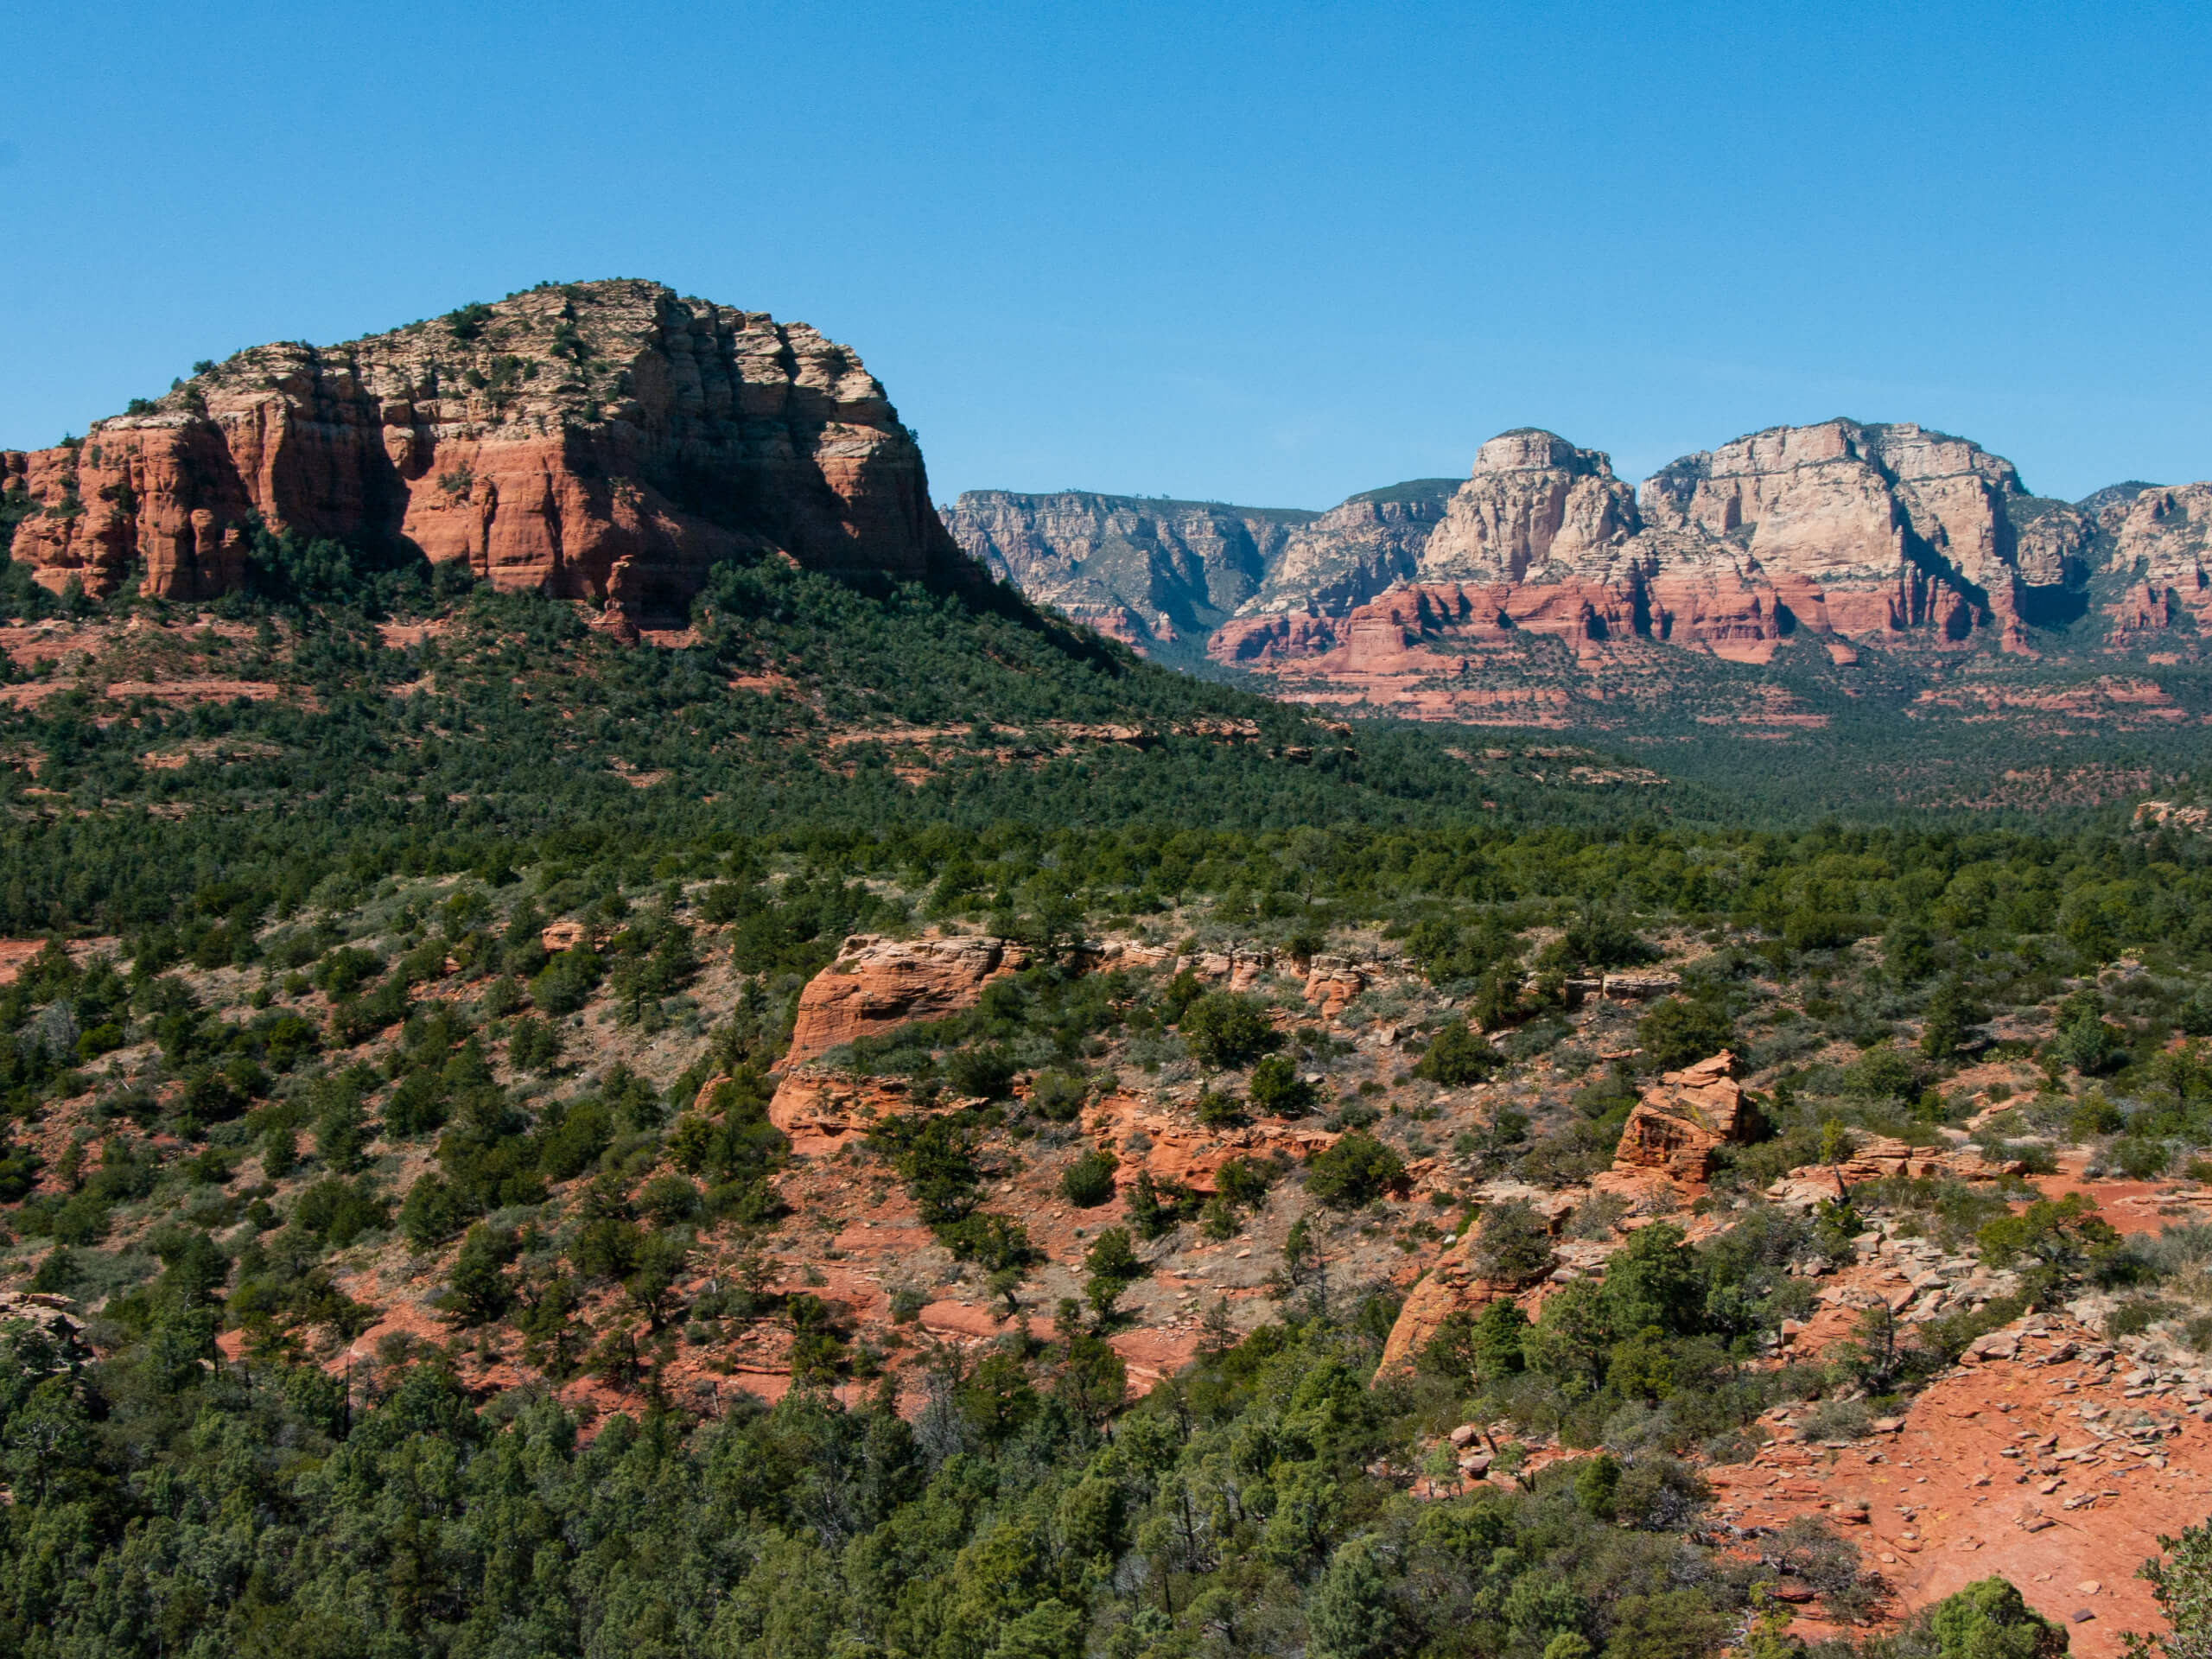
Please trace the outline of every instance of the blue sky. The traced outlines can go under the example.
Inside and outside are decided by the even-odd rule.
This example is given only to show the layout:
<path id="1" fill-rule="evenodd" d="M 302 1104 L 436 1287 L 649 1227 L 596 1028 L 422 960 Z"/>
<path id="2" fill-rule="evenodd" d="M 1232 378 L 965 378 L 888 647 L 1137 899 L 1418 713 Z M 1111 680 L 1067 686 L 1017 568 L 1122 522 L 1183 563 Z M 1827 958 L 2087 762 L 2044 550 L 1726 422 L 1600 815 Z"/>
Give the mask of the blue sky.
<path id="1" fill-rule="evenodd" d="M 10 91 L 0 119 L 0 446 L 41 446 L 183 373 L 191 361 L 272 338 L 343 339 L 549 279 L 631 274 L 815 325 L 857 347 L 924 441 L 935 489 L 1085 487 L 1315 507 L 1402 477 L 1464 473 L 1476 443 L 1506 426 L 1541 423 L 1612 454 L 1629 477 L 1758 427 L 1840 414 L 1941 425 L 2012 457 L 2032 488 L 2072 497 L 2127 475 L 2171 481 L 2212 476 L 2212 10 L 2201 5 L 1136 6 L 175 6 L 10 7 Z"/>

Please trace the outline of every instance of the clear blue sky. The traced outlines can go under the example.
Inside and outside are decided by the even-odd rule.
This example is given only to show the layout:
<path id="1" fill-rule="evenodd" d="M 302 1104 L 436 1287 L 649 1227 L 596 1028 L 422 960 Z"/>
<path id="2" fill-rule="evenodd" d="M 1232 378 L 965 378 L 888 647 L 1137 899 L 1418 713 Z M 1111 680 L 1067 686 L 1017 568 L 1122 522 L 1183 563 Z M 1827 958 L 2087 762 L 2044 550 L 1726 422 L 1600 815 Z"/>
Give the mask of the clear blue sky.
<path id="1" fill-rule="evenodd" d="M 857 347 L 924 440 L 935 489 L 1085 487 L 1312 506 L 1408 476 L 1461 474 L 1484 436 L 1526 423 L 1610 450 L 1627 476 L 1761 426 L 1846 413 L 1956 429 L 2016 460 L 2032 488 L 2071 496 L 2131 474 L 2170 482 L 2212 475 L 2212 9 L 2198 5 L 1058 6 L 301 5 L 9 7 L 10 92 L 0 124 L 0 445 L 45 445 L 211 356 L 272 338 L 341 339 L 550 279 L 632 274 L 815 325 Z"/>

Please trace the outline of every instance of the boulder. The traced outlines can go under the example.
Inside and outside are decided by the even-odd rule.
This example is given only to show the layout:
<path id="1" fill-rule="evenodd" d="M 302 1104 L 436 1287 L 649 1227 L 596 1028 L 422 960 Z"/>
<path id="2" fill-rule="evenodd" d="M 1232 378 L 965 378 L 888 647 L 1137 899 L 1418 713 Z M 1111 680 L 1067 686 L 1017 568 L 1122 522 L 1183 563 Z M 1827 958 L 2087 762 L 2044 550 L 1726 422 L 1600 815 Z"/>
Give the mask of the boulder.
<path id="1" fill-rule="evenodd" d="M 1618 1173 L 1656 1172 L 1679 1184 L 1701 1184 L 1710 1179 L 1713 1154 L 1720 1146 L 1749 1139 L 1751 1118 L 1732 1075 L 1735 1056 L 1726 1051 L 1691 1067 L 1662 1074 L 1657 1085 L 1646 1089 L 1624 1128 L 1612 1167 Z"/>
<path id="2" fill-rule="evenodd" d="M 1330 957 L 1318 957 L 1313 959 L 1302 993 L 1306 1002 L 1316 1005 L 1323 1018 L 1333 1019 L 1365 990 L 1368 981 L 1359 969 Z"/>
<path id="3" fill-rule="evenodd" d="M 986 936 L 900 941 L 871 934 L 847 938 L 836 958 L 812 979 L 801 992 L 791 1043 L 782 1066 L 798 1067 L 830 1049 L 910 1022 L 939 1019 L 976 1005 L 990 979 L 1020 968 L 1025 958 L 1020 947 Z"/>
<path id="4" fill-rule="evenodd" d="M 1455 1314 L 1477 1313 L 1495 1300 L 1516 1297 L 1522 1287 L 1486 1276 L 1473 1256 L 1477 1231 L 1471 1228 L 1445 1250 L 1434 1266 L 1412 1286 L 1388 1337 L 1377 1370 L 1378 1376 L 1410 1370 L 1447 1319 Z"/>
<path id="5" fill-rule="evenodd" d="M 1604 975 L 1601 983 L 1604 995 L 1617 1001 L 1637 1001 L 1650 1000 L 1671 995 L 1681 988 L 1680 976 L 1669 971 L 1611 971 Z"/>

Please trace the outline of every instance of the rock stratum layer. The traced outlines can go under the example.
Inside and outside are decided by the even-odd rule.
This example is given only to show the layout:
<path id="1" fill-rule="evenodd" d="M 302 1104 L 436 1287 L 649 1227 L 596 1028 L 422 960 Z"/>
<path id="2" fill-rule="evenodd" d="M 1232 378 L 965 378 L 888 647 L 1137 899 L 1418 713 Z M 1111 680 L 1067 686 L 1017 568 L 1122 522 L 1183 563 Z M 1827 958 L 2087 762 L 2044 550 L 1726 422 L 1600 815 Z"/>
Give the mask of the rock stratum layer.
<path id="1" fill-rule="evenodd" d="M 682 611 L 716 559 L 776 551 L 817 570 L 906 578 L 961 578 L 970 569 L 931 506 L 919 448 L 858 357 L 808 327 L 681 296 L 650 281 L 550 285 L 333 347 L 282 342 L 246 350 L 59 448 L 0 454 L 0 486 L 26 492 L 36 510 L 17 527 L 11 555 L 50 589 L 74 582 L 99 596 L 137 579 L 149 594 L 186 601 L 218 597 L 245 581 L 254 526 L 459 563 L 503 589 L 530 588 L 638 613 Z"/>
<path id="2" fill-rule="evenodd" d="M 960 544 L 991 572 L 1067 614 L 1144 651 L 1199 650 L 1231 618 L 1249 611 L 1314 606 L 1338 614 L 1416 575 L 1420 551 L 1442 518 L 1456 481 L 1427 479 L 1356 496 L 1327 512 L 1257 508 L 1076 492 L 1036 494 L 997 491 L 968 492 L 944 511 L 944 522 Z"/>
<path id="3" fill-rule="evenodd" d="M 1479 681 L 1486 656 L 1553 639 L 1585 661 L 1650 645 L 1681 647 L 1739 662 L 1766 663 L 1787 639 L 1814 640 L 1840 664 L 1868 643 L 1948 652 L 1984 645 L 2029 655 L 2062 641 L 2124 645 L 2212 617 L 2212 486 L 2118 486 L 2075 504 L 2031 495 L 2010 462 L 1968 441 L 1920 427 L 1839 420 L 1764 431 L 1674 461 L 1637 488 L 1615 475 L 1608 456 L 1538 429 L 1514 429 L 1482 445 L 1466 480 L 1448 490 L 1433 480 L 1355 498 L 1329 512 L 1308 515 L 1116 498 L 970 493 L 946 513 L 949 527 L 967 549 L 1026 590 L 1149 649 L 1204 627 L 1212 659 L 1298 681 L 1300 694 L 1382 703 L 1426 700 L 1426 712 L 1462 713 L 1451 683 Z"/>

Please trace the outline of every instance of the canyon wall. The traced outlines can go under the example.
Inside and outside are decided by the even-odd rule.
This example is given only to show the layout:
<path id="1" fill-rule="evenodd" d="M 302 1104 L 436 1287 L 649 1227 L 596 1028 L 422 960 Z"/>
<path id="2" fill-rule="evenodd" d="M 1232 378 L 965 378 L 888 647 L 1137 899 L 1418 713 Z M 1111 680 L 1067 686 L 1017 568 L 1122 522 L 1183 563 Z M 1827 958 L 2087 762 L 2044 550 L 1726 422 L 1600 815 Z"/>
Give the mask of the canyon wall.
<path id="1" fill-rule="evenodd" d="M 1426 480 L 1363 493 L 1324 513 L 1074 492 L 1034 494 L 1000 491 L 969 491 L 943 510 L 944 521 L 959 543 L 992 573 L 1075 618 L 1143 650 L 1204 645 L 1220 626 L 1238 613 L 1315 607 L 1341 613 L 1414 575 L 1421 550 L 1443 514 L 1457 480 Z"/>
<path id="2" fill-rule="evenodd" d="M 105 594 L 132 578 L 162 598 L 206 600 L 239 585 L 255 519 L 276 531 L 420 551 L 435 563 L 458 563 L 502 588 L 531 588 L 635 612 L 682 612 L 713 561 L 742 551 L 783 553 L 810 568 L 842 574 L 963 580 L 973 571 L 931 507 L 920 450 L 856 355 L 805 326 L 693 299 L 648 281 L 613 281 L 548 286 L 334 347 L 286 342 L 249 349 L 52 450 L 0 453 L 0 486 L 26 491 L 37 509 L 18 526 L 11 552 L 45 586 Z"/>
<path id="3" fill-rule="evenodd" d="M 1636 488 L 1615 475 L 1608 456 L 1535 428 L 1510 430 L 1482 445 L 1465 481 L 1427 480 L 1357 497 L 1324 514 L 1210 506 L 1174 518 L 1140 499 L 969 493 L 947 516 L 955 536 L 1010 581 L 1085 618 L 1152 607 L 1153 625 L 1116 629 L 1142 649 L 1201 628 L 1214 661 L 1273 673 L 1292 670 L 1312 689 L 1474 671 L 1484 651 L 1550 637 L 1582 657 L 1662 645 L 1762 663 L 1791 637 L 1816 641 L 1834 661 L 1852 662 L 1865 644 L 1943 652 L 1986 645 L 2017 653 L 2116 644 L 2212 621 L 2212 486 L 2118 486 L 2075 504 L 2031 495 L 2011 462 L 1968 441 L 1919 427 L 1838 420 L 1763 431 L 1673 461 Z"/>

